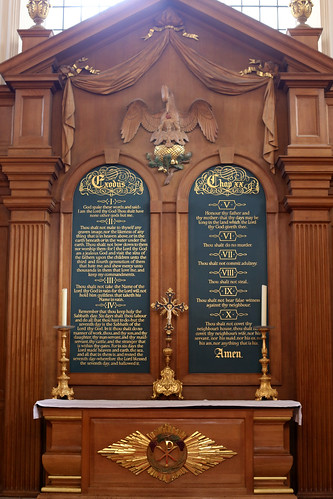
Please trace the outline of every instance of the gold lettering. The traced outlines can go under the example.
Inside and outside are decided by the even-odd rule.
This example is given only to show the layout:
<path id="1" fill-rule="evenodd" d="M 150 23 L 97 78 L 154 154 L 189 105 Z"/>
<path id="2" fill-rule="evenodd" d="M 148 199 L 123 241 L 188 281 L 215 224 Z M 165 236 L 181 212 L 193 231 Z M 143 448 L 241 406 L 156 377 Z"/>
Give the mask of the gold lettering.
<path id="1" fill-rule="evenodd" d="M 103 182 L 105 177 L 103 174 L 98 174 L 92 177 L 92 184 L 95 188 L 100 189 L 102 187 L 101 182 Z"/>
<path id="2" fill-rule="evenodd" d="M 141 215 L 145 213 L 140 204 L 128 204 L 122 199 L 105 199 L 94 204 L 84 204 L 78 213 L 88 215 L 90 222 L 85 225 L 79 225 L 74 237 L 73 248 L 73 260 L 76 264 L 77 279 L 73 287 L 73 293 L 81 299 L 89 299 L 90 308 L 76 310 L 73 317 L 75 326 L 73 360 L 84 369 L 98 369 L 119 366 L 134 368 L 148 363 L 148 343 L 149 339 L 147 322 L 148 318 L 144 310 L 131 308 L 129 299 L 142 299 L 149 304 L 148 296 L 149 290 L 140 277 L 147 271 L 149 243 L 145 229 L 140 225 Z M 123 182 L 108 180 L 103 174 L 92 175 L 91 182 L 95 189 L 102 189 L 107 185 L 118 188 Z"/>
<path id="3" fill-rule="evenodd" d="M 219 358 L 224 359 L 222 358 L 237 359 L 242 359 L 243 357 L 241 351 L 231 351 L 225 350 L 222 348 L 215 348 L 214 352 L 215 356 L 215 358 Z"/>

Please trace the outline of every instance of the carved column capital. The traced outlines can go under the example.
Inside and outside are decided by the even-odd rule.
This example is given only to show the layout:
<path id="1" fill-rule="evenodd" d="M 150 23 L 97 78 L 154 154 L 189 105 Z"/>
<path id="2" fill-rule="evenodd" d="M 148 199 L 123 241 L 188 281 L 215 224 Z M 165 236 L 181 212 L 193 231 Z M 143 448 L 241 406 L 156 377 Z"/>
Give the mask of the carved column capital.
<path id="1" fill-rule="evenodd" d="M 278 166 L 282 172 L 282 175 L 288 187 L 289 193 L 285 198 L 284 202 L 287 209 L 293 213 L 292 221 L 299 221 L 314 222 L 329 222 L 329 211 L 333 206 L 333 196 L 330 192 L 333 173 L 333 157 L 299 157 L 281 156 L 278 161 Z"/>
<path id="2" fill-rule="evenodd" d="M 332 84 L 332 75 L 328 74 L 310 73 L 305 81 L 300 78 L 300 73 L 285 73 L 281 75 L 280 86 L 284 88 L 288 95 L 289 119 L 289 144 L 287 150 L 288 155 L 296 158 L 305 157 L 311 158 L 318 157 L 332 157 L 332 147 L 329 141 L 327 118 L 327 105 L 325 101 L 325 91 L 329 90 Z"/>
<path id="3" fill-rule="evenodd" d="M 63 167 L 61 160 L 57 157 L 4 157 L 0 159 L 2 167 L 2 171 L 6 176 L 9 183 L 10 195 L 3 198 L 4 204 L 10 211 L 46 211 L 51 212 L 54 208 L 54 201 L 52 197 L 52 187 L 54 182 L 58 177 L 60 171 Z"/>
<path id="4" fill-rule="evenodd" d="M 40 75 L 12 74 L 4 73 L 3 76 L 9 88 L 15 91 L 15 102 L 13 120 L 13 131 L 11 144 L 8 148 L 8 156 L 15 157 L 19 156 L 26 157 L 34 157 L 39 156 L 42 158 L 46 156 L 52 156 L 52 142 L 51 133 L 52 105 L 53 95 L 61 86 L 59 79 L 59 75 L 53 73 Z"/>

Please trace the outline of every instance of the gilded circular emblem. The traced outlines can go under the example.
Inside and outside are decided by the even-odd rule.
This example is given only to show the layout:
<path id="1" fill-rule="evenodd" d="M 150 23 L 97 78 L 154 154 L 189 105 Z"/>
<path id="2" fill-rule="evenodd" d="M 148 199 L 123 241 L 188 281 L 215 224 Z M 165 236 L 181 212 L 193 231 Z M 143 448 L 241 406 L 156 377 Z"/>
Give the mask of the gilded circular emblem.
<path id="1" fill-rule="evenodd" d="M 147 450 L 147 458 L 151 467 L 159 473 L 165 473 L 169 474 L 174 473 L 181 469 L 185 464 L 187 457 L 187 450 L 185 442 L 177 435 L 170 433 L 160 433 L 150 441 Z"/>

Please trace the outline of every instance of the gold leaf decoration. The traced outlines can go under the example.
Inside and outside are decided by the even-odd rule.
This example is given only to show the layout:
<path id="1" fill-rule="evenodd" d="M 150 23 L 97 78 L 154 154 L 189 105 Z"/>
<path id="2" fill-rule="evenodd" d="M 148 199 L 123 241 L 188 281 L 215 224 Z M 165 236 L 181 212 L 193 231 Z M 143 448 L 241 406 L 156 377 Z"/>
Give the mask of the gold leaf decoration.
<path id="1" fill-rule="evenodd" d="M 149 466 L 147 459 L 147 447 L 151 441 L 147 437 L 137 430 L 123 439 L 97 452 L 105 457 L 114 461 L 137 475 L 146 470 Z"/>
<path id="2" fill-rule="evenodd" d="M 213 467 L 219 464 L 226 459 L 232 457 L 237 454 L 237 453 L 227 449 L 222 445 L 217 445 L 214 441 L 197 431 L 185 439 L 185 443 L 187 447 L 187 453 L 188 455 L 185 467 L 195 475 L 202 473 L 208 469 Z"/>
<path id="3" fill-rule="evenodd" d="M 226 459 L 231 458 L 238 453 L 227 449 L 222 445 L 217 445 L 215 441 L 197 431 L 186 437 L 186 432 L 169 424 L 165 424 L 145 435 L 137 431 L 99 451 L 99 454 L 113 461 L 137 475 L 145 471 L 151 476 L 164 482 L 169 483 L 188 472 L 198 475 L 219 464 Z"/>

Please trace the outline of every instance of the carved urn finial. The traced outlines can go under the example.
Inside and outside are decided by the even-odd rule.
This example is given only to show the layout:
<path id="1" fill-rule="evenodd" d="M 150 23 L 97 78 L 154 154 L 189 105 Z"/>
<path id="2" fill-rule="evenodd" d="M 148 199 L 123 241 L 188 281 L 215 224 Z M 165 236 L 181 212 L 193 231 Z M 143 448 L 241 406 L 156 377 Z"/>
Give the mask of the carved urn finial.
<path id="1" fill-rule="evenodd" d="M 51 6 L 49 0 L 29 0 L 28 4 L 27 5 L 29 15 L 33 20 L 36 24 L 31 28 L 43 28 L 45 27 L 41 25 L 47 17 Z"/>
<path id="2" fill-rule="evenodd" d="M 292 13 L 292 14 L 296 19 L 298 21 L 299 25 L 305 25 L 307 20 L 310 16 L 312 12 L 313 5 L 312 0 L 292 0 L 289 5 L 291 9 Z"/>

